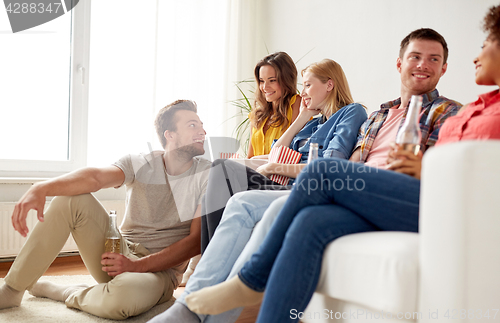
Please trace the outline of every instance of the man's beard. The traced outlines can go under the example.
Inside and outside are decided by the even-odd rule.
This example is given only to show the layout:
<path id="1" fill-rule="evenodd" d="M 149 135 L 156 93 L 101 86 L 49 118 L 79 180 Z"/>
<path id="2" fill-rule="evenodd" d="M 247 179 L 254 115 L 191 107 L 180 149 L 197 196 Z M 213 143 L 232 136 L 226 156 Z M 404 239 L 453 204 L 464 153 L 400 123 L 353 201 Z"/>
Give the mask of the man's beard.
<path id="1" fill-rule="evenodd" d="M 189 160 L 196 156 L 202 155 L 206 152 L 205 151 L 203 147 L 198 147 L 196 143 L 193 143 L 193 144 L 181 146 L 176 148 L 175 151 L 179 158 L 187 160 Z"/>

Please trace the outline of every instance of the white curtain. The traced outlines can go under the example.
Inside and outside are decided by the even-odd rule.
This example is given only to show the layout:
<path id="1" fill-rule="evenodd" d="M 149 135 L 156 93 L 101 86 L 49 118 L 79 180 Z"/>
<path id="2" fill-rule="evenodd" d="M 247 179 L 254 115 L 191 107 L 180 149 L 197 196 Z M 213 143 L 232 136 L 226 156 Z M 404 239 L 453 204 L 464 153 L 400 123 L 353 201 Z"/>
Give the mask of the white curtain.
<path id="1" fill-rule="evenodd" d="M 230 119 L 238 110 L 229 102 L 239 96 L 233 82 L 252 77 L 255 63 L 265 51 L 263 42 L 257 39 L 263 24 L 258 23 L 257 15 L 261 1 L 247 0 L 162 0 L 152 1 L 122 0 L 119 4 L 103 1 L 92 1 L 89 106 L 89 139 L 88 164 L 98 166 L 108 164 L 126 153 L 148 151 L 148 142 L 156 149 L 161 148 L 154 131 L 153 120 L 159 109 L 178 99 L 191 99 L 198 103 L 198 112 L 208 134 L 212 136 L 231 136 L 238 119 Z"/>

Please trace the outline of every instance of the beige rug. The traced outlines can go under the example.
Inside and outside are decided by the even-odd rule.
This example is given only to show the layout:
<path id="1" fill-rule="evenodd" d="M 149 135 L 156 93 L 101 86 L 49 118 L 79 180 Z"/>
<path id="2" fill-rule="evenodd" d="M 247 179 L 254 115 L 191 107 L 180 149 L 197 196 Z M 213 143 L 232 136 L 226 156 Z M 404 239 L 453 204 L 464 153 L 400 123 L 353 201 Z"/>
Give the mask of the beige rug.
<path id="1" fill-rule="evenodd" d="M 25 292 L 21 306 L 16 308 L 5 309 L 0 311 L 0 322 L 43 323 L 85 323 L 89 322 L 93 323 L 120 322 L 134 323 L 145 322 L 169 308 L 173 303 L 175 299 L 173 298 L 168 302 L 154 307 L 145 313 L 122 321 L 118 321 L 101 318 L 78 310 L 67 308 L 64 303 L 55 301 L 45 298 L 40 298 L 34 297 L 27 292 Z M 91 285 L 96 284 L 95 280 L 89 275 L 75 275 L 73 276 L 44 276 L 39 280 L 45 280 L 64 285 L 79 284 L 86 284 Z M 3 285 L 3 279 L 0 279 L 0 285 Z"/>

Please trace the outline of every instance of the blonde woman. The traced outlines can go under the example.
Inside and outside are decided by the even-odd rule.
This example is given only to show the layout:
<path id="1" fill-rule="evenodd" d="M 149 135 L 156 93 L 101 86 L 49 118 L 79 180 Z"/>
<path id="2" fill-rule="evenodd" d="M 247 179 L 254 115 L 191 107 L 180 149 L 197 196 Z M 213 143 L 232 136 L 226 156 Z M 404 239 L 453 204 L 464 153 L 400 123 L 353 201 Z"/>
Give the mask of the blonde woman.
<path id="1" fill-rule="evenodd" d="M 310 143 L 318 143 L 319 149 L 318 157 L 335 157 L 345 159 L 349 159 L 360 126 L 366 119 L 366 111 L 360 104 L 354 103 L 346 77 L 340 65 L 331 59 L 325 59 L 319 62 L 311 64 L 302 71 L 303 87 L 300 114 L 279 140 L 275 143 L 275 147 L 288 146 L 302 154 L 301 162 L 296 165 L 288 165 L 273 163 L 267 163 L 256 170 L 263 175 L 281 174 L 295 179 L 305 166 L 309 153 Z"/>
<path id="2" fill-rule="evenodd" d="M 287 146 L 302 154 L 299 164 L 293 165 L 274 163 L 267 163 L 254 170 L 230 160 L 216 160 L 212 165 L 206 194 L 202 203 L 202 219 L 201 237 L 202 253 L 204 253 L 220 221 L 226 204 L 230 197 L 238 192 L 249 190 L 289 190 L 291 186 L 285 187 L 269 179 L 272 174 L 279 174 L 295 179 L 304 167 L 308 159 L 310 143 L 318 143 L 319 148 L 318 157 L 335 157 L 345 159 L 349 158 L 356 142 L 358 131 L 361 125 L 367 118 L 365 107 L 353 101 L 346 77 L 340 65 L 331 59 L 326 59 L 313 64 L 302 70 L 303 86 L 300 111 L 296 119 L 273 146 Z"/>

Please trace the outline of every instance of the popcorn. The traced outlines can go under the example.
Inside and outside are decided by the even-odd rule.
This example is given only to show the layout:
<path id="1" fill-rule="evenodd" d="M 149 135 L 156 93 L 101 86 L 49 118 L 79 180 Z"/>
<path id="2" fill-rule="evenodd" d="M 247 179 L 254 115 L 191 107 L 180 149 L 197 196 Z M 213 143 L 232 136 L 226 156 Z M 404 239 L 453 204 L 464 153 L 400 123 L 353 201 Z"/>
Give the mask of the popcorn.
<path id="1" fill-rule="evenodd" d="M 285 146 L 281 146 L 277 148 L 273 147 L 271 150 L 269 157 L 269 162 L 279 163 L 284 164 L 297 164 L 300 160 L 302 154 L 289 148 Z M 270 179 L 282 185 L 287 185 L 290 179 L 289 177 L 281 175 L 274 174 L 270 176 Z"/>
<path id="2" fill-rule="evenodd" d="M 225 153 L 221 152 L 220 155 L 220 159 L 236 159 L 240 158 L 238 153 Z"/>

